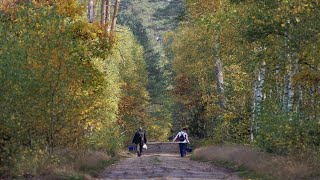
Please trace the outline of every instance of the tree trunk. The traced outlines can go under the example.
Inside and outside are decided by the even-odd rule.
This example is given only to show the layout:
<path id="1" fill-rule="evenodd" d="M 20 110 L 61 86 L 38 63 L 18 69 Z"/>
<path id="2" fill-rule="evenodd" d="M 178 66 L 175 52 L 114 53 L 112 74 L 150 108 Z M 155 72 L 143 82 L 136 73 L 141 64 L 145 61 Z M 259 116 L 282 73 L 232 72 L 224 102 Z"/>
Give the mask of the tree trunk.
<path id="1" fill-rule="evenodd" d="M 287 89 L 288 85 L 289 77 L 288 75 L 285 75 L 284 80 L 284 90 L 282 98 L 282 110 L 283 114 L 287 114 L 288 110 L 288 89 L 287 91 L 288 87 Z"/>
<path id="2" fill-rule="evenodd" d="M 93 23 L 95 19 L 95 0 L 88 0 L 88 18 L 90 23 Z"/>
<path id="3" fill-rule="evenodd" d="M 252 115 L 250 127 L 250 137 L 252 143 L 254 139 L 254 137 L 255 124 L 256 118 L 255 110 L 256 108 L 256 101 L 255 97 L 257 86 L 257 82 L 255 82 L 254 84 L 253 82 L 253 86 L 252 90 L 253 88 L 252 98 L 253 96 L 252 101 Z"/>
<path id="4" fill-rule="evenodd" d="M 294 96 L 295 92 L 294 91 L 294 87 L 293 78 L 298 71 L 299 67 L 298 64 L 298 60 L 297 53 L 293 51 L 292 56 L 289 60 L 290 66 L 290 70 L 288 76 L 288 85 L 287 90 L 288 88 L 288 105 L 287 110 L 289 114 L 289 120 L 292 120 L 293 116 L 294 104 Z"/>
<path id="5" fill-rule="evenodd" d="M 252 114 L 251 131 L 251 141 L 253 141 L 254 137 L 254 135 L 257 131 L 258 127 L 257 123 L 256 118 L 260 116 L 261 112 L 261 103 L 264 98 L 263 97 L 263 86 L 265 79 L 266 64 L 267 63 L 263 62 L 261 67 L 259 70 L 258 74 L 258 78 L 254 86 L 254 98 L 252 110 Z"/>
<path id="6" fill-rule="evenodd" d="M 276 87 L 275 91 L 277 92 L 275 92 L 276 98 L 277 100 L 281 100 L 282 98 L 282 91 L 281 87 L 282 87 L 281 79 L 281 75 L 280 71 L 281 65 L 278 60 L 277 62 L 275 72 L 276 83 Z M 285 59 L 284 57 L 283 59 Z"/>
<path id="7" fill-rule="evenodd" d="M 214 56 L 215 62 L 215 74 L 217 82 L 217 89 L 219 97 L 218 96 L 219 102 L 219 104 L 221 108 L 225 108 L 225 93 L 224 86 L 223 69 L 223 65 L 220 57 L 219 36 L 220 35 L 216 35 L 215 38 L 214 52 L 215 52 Z"/>
<path id="8" fill-rule="evenodd" d="M 297 85 L 298 97 L 298 101 L 296 109 L 296 113 L 298 113 L 299 121 L 301 118 L 301 110 L 303 102 L 303 90 L 301 82 L 298 82 Z M 295 70 L 296 72 L 294 73 L 298 73 L 300 70 L 298 60 L 298 58 L 296 58 L 295 63 Z"/>
<path id="9" fill-rule="evenodd" d="M 266 68 L 265 70 L 266 63 L 264 62 L 263 61 L 261 69 L 259 71 L 258 75 L 258 79 L 256 89 L 255 102 L 256 100 L 256 113 L 258 117 L 261 113 L 261 103 L 263 99 L 263 86 L 265 79 L 265 74 Z"/>
<path id="10" fill-rule="evenodd" d="M 293 93 L 292 80 L 292 59 L 291 55 L 290 38 L 289 30 L 290 24 L 290 20 L 287 20 L 286 25 L 287 27 L 285 33 L 284 46 L 285 44 L 285 61 L 286 61 L 288 65 L 287 67 L 285 63 L 286 70 L 286 74 L 284 78 L 284 91 L 282 99 L 282 108 L 283 114 L 287 114 L 290 112 L 289 107 L 291 107 L 291 105 L 289 105 L 290 97 L 294 95 Z"/>
<path id="11" fill-rule="evenodd" d="M 288 94 L 287 92 L 288 95 L 287 102 L 288 100 L 287 105 L 287 111 L 290 115 L 292 113 L 293 109 L 293 102 L 294 92 L 293 81 L 293 77 L 294 73 L 292 69 L 289 73 L 288 78 L 288 83 L 287 90 Z M 291 120 L 292 120 L 291 116 L 290 119 Z"/>
<path id="12" fill-rule="evenodd" d="M 100 22 L 101 20 L 101 25 L 105 25 L 106 23 L 106 0 L 101 0 L 101 18 Z"/>
<path id="13" fill-rule="evenodd" d="M 311 120 L 315 120 L 316 118 L 316 109 L 315 105 L 316 107 L 315 100 L 315 93 L 316 91 L 315 86 L 313 81 L 310 91 L 311 99 L 312 111 L 311 116 Z"/>
<path id="14" fill-rule="evenodd" d="M 111 31 L 110 29 L 111 33 L 112 34 L 113 34 L 115 29 L 117 19 L 118 13 L 120 2 L 120 0 L 116 0 L 114 8 L 114 12 L 113 14 L 111 26 Z"/>
<path id="15" fill-rule="evenodd" d="M 107 28 L 106 26 L 108 33 L 110 31 L 110 27 L 111 13 L 111 0 L 106 0 L 106 18 Z"/>

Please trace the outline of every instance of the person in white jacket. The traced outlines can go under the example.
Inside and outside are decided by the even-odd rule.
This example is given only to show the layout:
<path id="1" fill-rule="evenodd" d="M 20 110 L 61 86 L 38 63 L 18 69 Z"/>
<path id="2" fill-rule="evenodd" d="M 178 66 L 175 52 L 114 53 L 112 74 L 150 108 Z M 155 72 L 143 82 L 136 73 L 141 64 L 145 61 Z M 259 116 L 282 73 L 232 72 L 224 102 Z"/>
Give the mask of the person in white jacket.
<path id="1" fill-rule="evenodd" d="M 187 128 L 183 128 L 183 130 L 178 133 L 173 140 L 173 142 L 178 141 L 179 141 L 179 145 L 180 153 L 181 157 L 187 156 L 186 155 L 187 142 L 188 144 L 189 142 L 187 131 Z"/>

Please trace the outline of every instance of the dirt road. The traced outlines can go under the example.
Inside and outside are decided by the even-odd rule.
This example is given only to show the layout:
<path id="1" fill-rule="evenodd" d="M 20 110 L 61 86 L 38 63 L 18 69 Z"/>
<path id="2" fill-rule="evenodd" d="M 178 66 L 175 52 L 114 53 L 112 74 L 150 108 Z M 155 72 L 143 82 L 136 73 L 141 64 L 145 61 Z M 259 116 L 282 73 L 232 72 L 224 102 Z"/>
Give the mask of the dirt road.
<path id="1" fill-rule="evenodd" d="M 217 167 L 210 163 L 201 162 L 193 161 L 188 157 L 182 158 L 177 154 L 146 154 L 141 157 L 130 157 L 123 159 L 119 162 L 105 170 L 98 179 L 145 179 L 174 180 L 181 179 L 186 180 L 188 179 L 193 180 L 224 179 L 235 180 L 239 179 L 238 176 L 222 168 Z"/>

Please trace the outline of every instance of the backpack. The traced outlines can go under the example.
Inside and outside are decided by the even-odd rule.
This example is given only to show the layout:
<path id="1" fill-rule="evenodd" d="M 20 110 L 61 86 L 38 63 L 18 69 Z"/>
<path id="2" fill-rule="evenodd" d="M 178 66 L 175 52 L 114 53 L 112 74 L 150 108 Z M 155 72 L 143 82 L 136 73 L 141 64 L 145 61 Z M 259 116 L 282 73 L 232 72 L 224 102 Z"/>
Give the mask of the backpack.
<path id="1" fill-rule="evenodd" d="M 139 143 L 143 141 L 144 139 L 144 133 L 141 131 L 139 131 L 138 134 L 137 143 Z"/>
<path id="2" fill-rule="evenodd" d="M 185 137 L 183 133 L 180 133 L 182 134 L 178 137 L 179 141 L 184 141 L 185 139 Z"/>

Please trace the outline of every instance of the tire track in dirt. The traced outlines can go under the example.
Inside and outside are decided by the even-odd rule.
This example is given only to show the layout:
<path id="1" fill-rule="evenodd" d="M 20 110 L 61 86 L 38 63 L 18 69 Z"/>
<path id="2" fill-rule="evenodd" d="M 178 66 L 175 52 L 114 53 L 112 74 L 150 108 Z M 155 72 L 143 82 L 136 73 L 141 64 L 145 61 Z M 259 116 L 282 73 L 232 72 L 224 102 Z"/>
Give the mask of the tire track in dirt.
<path id="1" fill-rule="evenodd" d="M 192 180 L 206 180 L 213 179 L 217 180 L 221 179 L 226 180 L 238 180 L 239 178 L 236 174 L 229 172 L 222 168 L 216 166 L 211 163 L 201 162 L 194 161 L 187 157 L 183 158 L 176 154 L 147 154 L 140 157 L 132 157 L 123 159 L 119 162 L 109 167 L 103 172 L 100 175 L 99 180 L 108 179 L 139 179 L 174 180 L 180 179 L 185 180 L 189 179 Z"/>

